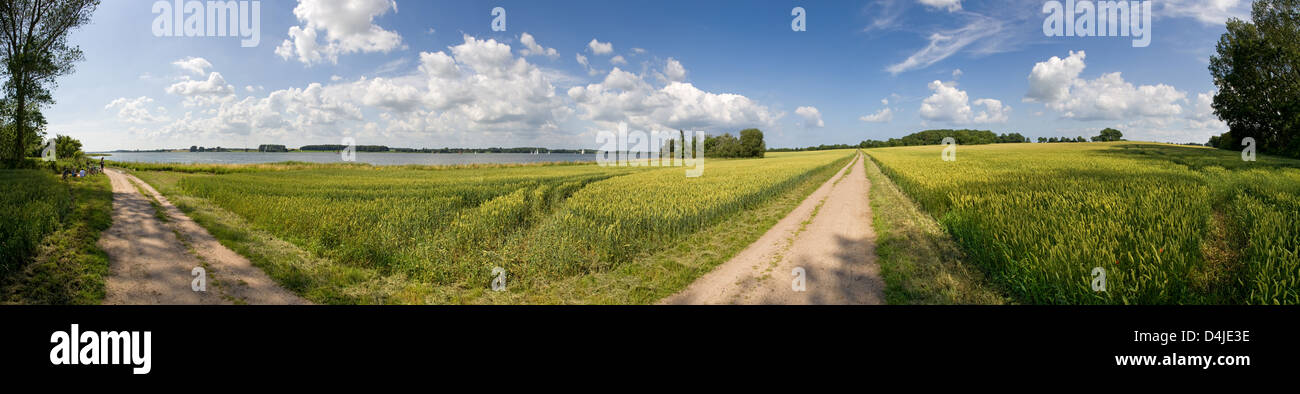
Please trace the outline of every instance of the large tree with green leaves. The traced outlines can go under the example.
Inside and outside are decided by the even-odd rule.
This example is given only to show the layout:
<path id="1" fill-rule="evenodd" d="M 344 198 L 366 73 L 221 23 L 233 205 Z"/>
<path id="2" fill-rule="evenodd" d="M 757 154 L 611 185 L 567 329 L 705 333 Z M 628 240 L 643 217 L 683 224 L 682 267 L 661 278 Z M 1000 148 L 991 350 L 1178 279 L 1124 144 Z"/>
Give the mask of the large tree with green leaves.
<path id="1" fill-rule="evenodd" d="M 56 78 L 71 73 L 74 69 L 73 65 L 83 58 L 82 51 L 74 45 L 69 44 L 67 38 L 71 31 L 89 22 L 92 14 L 99 4 L 99 0 L 0 0 L 0 62 L 3 62 L 0 73 L 4 78 L 5 104 L 16 108 L 11 123 L 15 128 L 11 141 L 0 141 L 0 145 L 11 166 L 16 166 L 23 159 L 25 147 L 31 134 L 27 128 L 30 123 L 28 118 L 33 111 L 38 111 L 41 106 L 53 103 L 51 91 L 56 85 Z"/>
<path id="2" fill-rule="evenodd" d="M 1099 135 L 1091 138 L 1092 141 L 1097 142 L 1102 142 L 1121 141 L 1123 136 L 1122 132 L 1116 129 L 1112 128 L 1106 128 L 1101 131 Z"/>
<path id="3" fill-rule="evenodd" d="M 1255 138 L 1259 151 L 1300 157 L 1300 102 L 1300 36 L 1300 0 L 1258 0 L 1253 3 L 1250 22 L 1234 18 L 1227 22 L 1227 31 L 1221 37 L 1209 67 L 1218 91 L 1212 103 L 1215 114 L 1228 124 L 1230 140 L 1219 141 L 1221 145 L 1238 146 L 1240 141 L 1246 137 Z"/>

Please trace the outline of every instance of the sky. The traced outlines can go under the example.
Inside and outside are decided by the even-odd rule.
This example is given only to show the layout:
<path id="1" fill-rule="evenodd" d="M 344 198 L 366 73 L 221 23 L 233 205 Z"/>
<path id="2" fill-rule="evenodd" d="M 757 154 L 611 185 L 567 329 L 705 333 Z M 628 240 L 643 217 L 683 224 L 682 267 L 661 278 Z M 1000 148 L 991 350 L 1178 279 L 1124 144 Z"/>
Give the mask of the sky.
<path id="1" fill-rule="evenodd" d="M 754 127 L 763 130 L 769 147 L 796 147 L 887 139 L 933 128 L 972 128 L 1037 137 L 1092 136 L 1105 126 L 1121 129 L 1129 140 L 1199 143 L 1227 130 L 1209 108 L 1215 89 L 1207 65 L 1228 18 L 1249 18 L 1248 0 L 1153 0 L 1148 46 L 1135 46 L 1133 37 L 1050 36 L 1044 32 L 1046 1 L 902 0 L 866 1 L 552 1 L 264 0 L 251 15 L 245 37 L 161 35 L 155 1 L 115 0 L 102 3 L 90 23 L 68 38 L 86 53 L 73 74 L 58 79 L 54 104 L 46 107 L 47 133 L 74 136 L 90 151 L 224 146 L 335 144 L 352 137 L 357 144 L 402 147 L 500 147 L 597 148 L 600 131 L 687 129 L 716 134 Z M 795 6 L 803 8 L 802 31 L 796 30 Z"/>

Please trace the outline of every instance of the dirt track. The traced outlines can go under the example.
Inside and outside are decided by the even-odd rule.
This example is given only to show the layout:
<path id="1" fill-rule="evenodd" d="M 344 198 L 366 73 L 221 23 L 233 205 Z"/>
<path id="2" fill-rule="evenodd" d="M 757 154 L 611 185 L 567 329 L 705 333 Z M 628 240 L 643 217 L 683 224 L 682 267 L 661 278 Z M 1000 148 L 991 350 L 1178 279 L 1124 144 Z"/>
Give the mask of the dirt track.
<path id="1" fill-rule="evenodd" d="M 820 187 L 758 240 L 713 271 L 698 279 L 684 290 L 660 301 L 666 304 L 884 304 L 883 284 L 875 256 L 875 236 L 871 222 L 872 217 L 868 196 L 870 184 L 866 178 L 863 161 L 867 158 L 860 156 Z M 803 268 L 803 291 L 794 290 L 796 277 L 792 272 L 797 268 Z"/>
<path id="2" fill-rule="evenodd" d="M 99 245 L 110 258 L 110 273 L 106 281 L 106 304 L 304 304 L 309 302 L 282 288 L 243 257 L 223 246 L 204 229 L 175 207 L 146 183 L 131 175 L 110 169 L 105 172 L 111 179 L 113 195 L 113 224 L 101 237 Z M 196 267 L 204 267 L 206 274 L 206 291 L 200 292 L 191 290 L 192 270 Z M 139 193 L 133 181 L 162 205 L 169 219 L 164 222 L 155 216 L 155 210 L 148 197 Z"/>

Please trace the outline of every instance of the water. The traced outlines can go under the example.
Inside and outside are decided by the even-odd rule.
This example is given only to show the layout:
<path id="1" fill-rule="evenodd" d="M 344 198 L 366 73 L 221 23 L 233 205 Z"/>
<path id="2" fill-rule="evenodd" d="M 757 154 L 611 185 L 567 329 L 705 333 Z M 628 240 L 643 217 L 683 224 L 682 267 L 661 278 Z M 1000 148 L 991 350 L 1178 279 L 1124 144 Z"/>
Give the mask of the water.
<path id="1" fill-rule="evenodd" d="M 468 164 L 501 164 L 547 162 L 595 162 L 596 153 L 581 154 L 567 153 L 540 154 L 520 153 L 481 153 L 477 154 L 437 153 L 383 153 L 355 152 L 356 162 L 377 165 L 445 165 Z M 251 152 L 112 152 L 105 160 L 125 162 L 204 164 L 249 164 L 294 161 L 317 163 L 343 163 L 340 152 L 295 152 L 273 153 Z"/>

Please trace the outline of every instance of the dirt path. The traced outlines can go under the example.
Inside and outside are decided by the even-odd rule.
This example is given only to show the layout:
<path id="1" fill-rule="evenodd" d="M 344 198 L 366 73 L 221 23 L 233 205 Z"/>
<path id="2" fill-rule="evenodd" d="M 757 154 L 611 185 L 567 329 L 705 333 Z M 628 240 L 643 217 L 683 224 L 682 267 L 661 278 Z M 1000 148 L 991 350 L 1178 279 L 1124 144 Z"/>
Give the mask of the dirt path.
<path id="1" fill-rule="evenodd" d="M 113 194 L 113 225 L 100 237 L 99 246 L 109 255 L 110 273 L 106 281 L 106 304 L 302 304 L 309 302 L 281 287 L 248 260 L 225 247 L 146 183 L 133 176 L 109 168 L 106 173 L 110 178 Z M 194 279 L 192 269 L 202 266 L 206 272 L 206 291 L 192 291 L 191 284 Z M 167 221 L 159 220 L 149 198 L 139 192 L 137 184 L 166 210 Z"/>
<path id="2" fill-rule="evenodd" d="M 661 301 L 666 304 L 883 304 L 883 285 L 875 255 L 875 236 L 871 223 L 872 216 L 868 199 L 870 184 L 866 178 L 863 158 L 860 153 L 857 158 L 819 188 L 757 241 L 711 272 L 698 279 L 684 290 Z M 796 275 L 791 272 L 802 267 L 803 291 L 795 290 Z"/>

